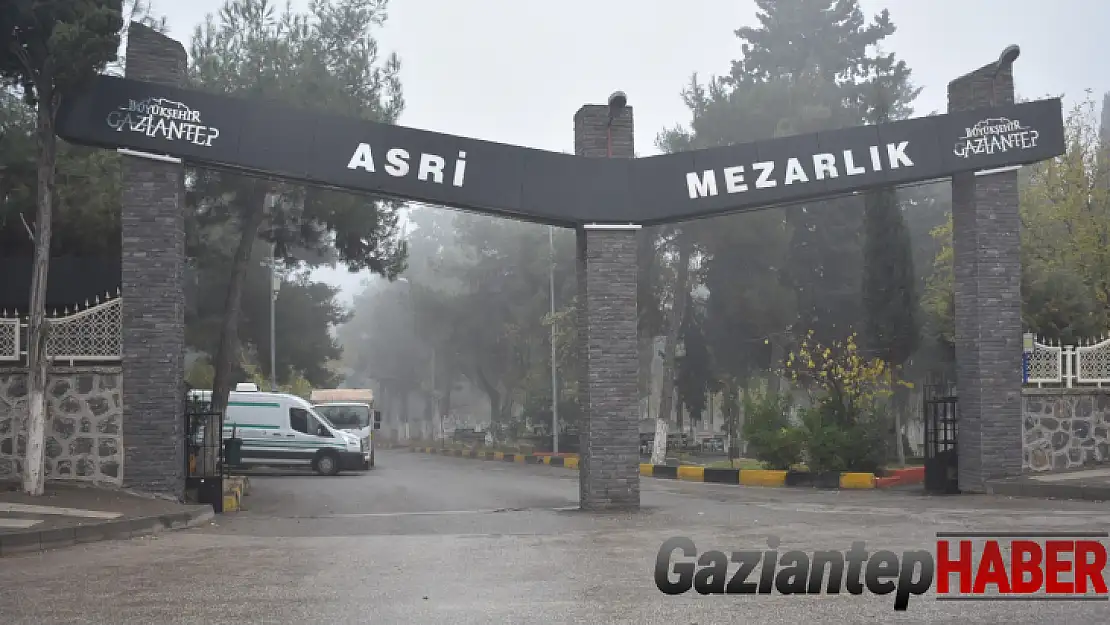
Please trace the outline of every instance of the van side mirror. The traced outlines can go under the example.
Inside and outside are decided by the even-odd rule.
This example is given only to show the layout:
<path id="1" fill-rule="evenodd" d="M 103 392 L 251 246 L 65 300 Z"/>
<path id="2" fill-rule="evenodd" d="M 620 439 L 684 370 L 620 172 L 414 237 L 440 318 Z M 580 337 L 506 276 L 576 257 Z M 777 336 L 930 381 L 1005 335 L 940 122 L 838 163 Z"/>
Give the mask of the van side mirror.
<path id="1" fill-rule="evenodd" d="M 373 413 L 374 420 L 374 424 L 373 429 L 376 430 L 380 430 L 381 426 L 382 416 L 380 411 L 376 410 Z"/>

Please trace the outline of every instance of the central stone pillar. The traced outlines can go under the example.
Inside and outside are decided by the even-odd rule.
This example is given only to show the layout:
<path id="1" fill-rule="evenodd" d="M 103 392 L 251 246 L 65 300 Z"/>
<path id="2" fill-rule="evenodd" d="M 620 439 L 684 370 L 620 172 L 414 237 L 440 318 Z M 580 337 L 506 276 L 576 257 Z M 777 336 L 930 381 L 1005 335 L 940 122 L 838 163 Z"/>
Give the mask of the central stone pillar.
<path id="1" fill-rule="evenodd" d="M 185 487 L 184 464 L 184 293 L 183 276 L 185 256 L 184 199 L 184 177 L 183 164 L 123 155 L 121 210 L 122 248 L 122 338 L 123 442 L 125 449 L 123 484 L 129 488 L 183 499 Z M 126 76 L 133 79 L 175 86 L 184 84 L 187 58 L 181 44 L 145 26 L 132 22 L 129 29 L 126 57 Z"/>
<path id="2" fill-rule="evenodd" d="M 1022 465 L 1022 417 L 1021 413 L 1022 355 L 1020 229 L 1017 171 L 975 174 L 967 173 L 952 177 L 955 322 L 955 342 L 959 420 L 958 425 L 958 484 L 962 492 L 986 492 L 986 481 L 1020 474 Z M 1013 69 L 1006 67 L 996 75 L 993 63 L 950 82 L 948 89 L 949 113 L 1014 103 Z"/>
<path id="3" fill-rule="evenodd" d="M 579 383 L 579 395 L 584 418 L 580 426 L 580 505 L 583 510 L 633 510 L 639 508 L 639 359 L 637 335 L 637 244 L 639 227 L 635 225 L 585 224 L 577 229 L 578 340 L 583 376 Z M 610 121 L 608 106 L 583 106 L 575 116 L 575 149 L 580 157 L 634 158 L 632 109 L 626 106 Z"/>

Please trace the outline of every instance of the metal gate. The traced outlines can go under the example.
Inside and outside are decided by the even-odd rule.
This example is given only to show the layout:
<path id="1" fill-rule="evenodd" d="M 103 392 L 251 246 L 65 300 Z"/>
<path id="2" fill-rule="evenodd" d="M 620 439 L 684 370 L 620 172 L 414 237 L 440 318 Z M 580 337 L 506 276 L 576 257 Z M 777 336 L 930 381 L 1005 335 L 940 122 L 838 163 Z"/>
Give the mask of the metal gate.
<path id="1" fill-rule="evenodd" d="M 924 486 L 927 492 L 938 494 L 959 494 L 958 479 L 958 399 L 954 389 L 948 385 L 925 387 L 923 412 L 924 420 L 925 464 Z"/>
<path id="2" fill-rule="evenodd" d="M 223 456 L 223 435 L 224 413 L 212 411 L 210 399 L 191 392 L 192 388 L 186 383 L 184 395 L 185 407 L 184 413 L 185 423 L 185 457 L 186 493 L 194 493 L 195 500 L 199 503 L 212 505 L 216 513 L 223 513 L 223 480 L 226 469 Z M 209 428 L 212 428 L 213 435 L 208 435 Z"/>

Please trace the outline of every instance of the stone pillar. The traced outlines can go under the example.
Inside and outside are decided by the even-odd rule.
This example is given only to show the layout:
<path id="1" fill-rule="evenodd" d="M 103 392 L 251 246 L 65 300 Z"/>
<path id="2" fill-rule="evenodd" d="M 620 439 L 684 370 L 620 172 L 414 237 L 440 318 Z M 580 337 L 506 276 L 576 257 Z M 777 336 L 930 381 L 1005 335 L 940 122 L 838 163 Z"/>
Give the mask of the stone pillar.
<path id="1" fill-rule="evenodd" d="M 583 414 L 580 426 L 580 505 L 583 510 L 637 510 L 640 504 L 638 427 L 639 417 L 639 358 L 637 336 L 637 256 L 638 226 L 625 224 L 584 224 L 577 229 L 577 265 L 579 354 L 584 364 L 579 389 Z M 632 108 L 627 107 L 609 124 L 609 106 L 583 106 L 575 116 L 575 148 L 579 156 L 604 158 L 608 156 L 611 130 L 611 157 L 632 158 L 634 153 Z"/>
<path id="2" fill-rule="evenodd" d="M 183 279 L 184 259 L 184 176 L 183 165 L 124 155 L 122 169 L 121 221 L 122 225 L 122 333 L 124 481 L 125 487 L 180 498 L 184 497 L 184 300 Z M 126 77 L 139 80 L 177 86 L 184 84 L 187 56 L 181 44 L 133 21 L 129 30 L 126 54 Z"/>
<path id="3" fill-rule="evenodd" d="M 985 481 L 1020 474 L 1022 463 L 1022 417 L 1021 412 L 1022 354 L 1020 228 L 1017 171 L 1012 171 L 976 176 L 970 172 L 952 177 L 955 321 L 955 345 L 959 409 L 958 438 L 959 486 L 962 492 L 985 492 Z M 1007 67 L 994 79 L 994 63 L 952 81 L 948 86 L 949 113 L 969 110 L 1014 102 L 1013 74 Z"/>

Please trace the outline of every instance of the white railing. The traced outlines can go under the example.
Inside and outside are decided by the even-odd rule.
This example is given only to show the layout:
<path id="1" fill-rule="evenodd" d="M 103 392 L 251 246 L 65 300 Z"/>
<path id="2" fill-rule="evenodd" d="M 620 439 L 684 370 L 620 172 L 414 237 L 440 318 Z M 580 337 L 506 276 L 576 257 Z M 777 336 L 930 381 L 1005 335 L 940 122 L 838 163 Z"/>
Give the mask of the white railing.
<path id="1" fill-rule="evenodd" d="M 1039 386 L 1052 385 L 1062 385 L 1069 388 L 1078 385 L 1093 385 L 1101 387 L 1105 384 L 1110 384 L 1110 338 L 1083 339 L 1076 345 L 1063 345 L 1047 339 L 1034 340 L 1032 351 L 1029 356 L 1029 370 L 1028 383 Z"/>
<path id="2" fill-rule="evenodd" d="M 52 362 L 118 362 L 121 358 L 122 327 L 121 304 L 122 300 L 118 297 L 104 301 L 96 300 L 74 310 L 50 311 L 50 328 L 46 350 Z M 10 317 L 6 311 L 0 311 L 0 362 L 19 362 L 24 360 L 27 354 L 28 336 L 28 321 L 15 310 Z"/>

